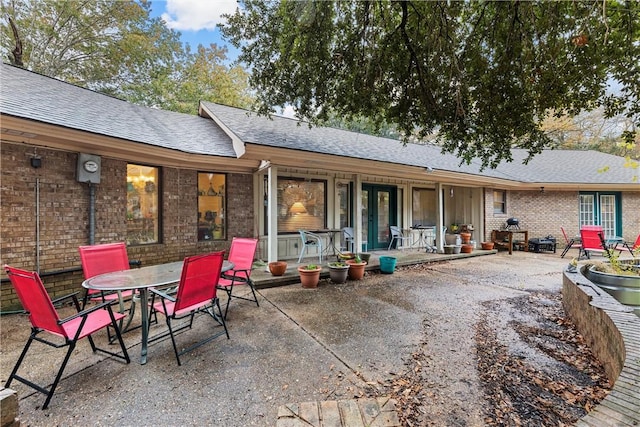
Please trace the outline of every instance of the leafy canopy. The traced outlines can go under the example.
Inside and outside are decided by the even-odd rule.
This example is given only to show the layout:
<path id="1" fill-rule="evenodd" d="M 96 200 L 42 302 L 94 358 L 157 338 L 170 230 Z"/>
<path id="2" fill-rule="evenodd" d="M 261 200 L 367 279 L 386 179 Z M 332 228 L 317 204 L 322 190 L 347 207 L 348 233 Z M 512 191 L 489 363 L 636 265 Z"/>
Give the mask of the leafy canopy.
<path id="1" fill-rule="evenodd" d="M 256 90 L 259 112 L 269 115 L 275 107 L 291 105 L 299 118 L 317 123 L 337 116 L 350 120 L 365 117 L 379 127 L 394 126 L 407 138 L 436 134 L 445 151 L 454 153 L 467 162 L 475 157 L 482 158 L 483 167 L 494 167 L 502 160 L 510 160 L 513 147 L 528 149 L 529 158 L 552 143 L 540 124 L 550 115 L 574 115 L 603 106 L 607 118 L 623 113 L 632 119 L 633 127 L 625 136 L 631 140 L 640 121 L 640 2 L 630 1 L 453 1 L 378 1 L 244 0 L 239 8 L 220 29 L 229 41 L 241 49 L 240 60 L 253 70 L 250 82 Z M 613 81 L 617 90 L 609 90 Z"/>
<path id="2" fill-rule="evenodd" d="M 4 60 L 42 74 L 114 96 L 142 105 L 195 114 L 200 100 L 208 100 L 246 108 L 251 103 L 247 73 L 239 66 L 229 68 L 225 65 L 227 49 L 212 44 L 208 47 L 199 45 L 195 53 L 181 44 L 179 33 L 166 27 L 161 19 L 150 17 L 151 4 L 150 0 L 2 0 L 0 4 L 0 53 Z"/>

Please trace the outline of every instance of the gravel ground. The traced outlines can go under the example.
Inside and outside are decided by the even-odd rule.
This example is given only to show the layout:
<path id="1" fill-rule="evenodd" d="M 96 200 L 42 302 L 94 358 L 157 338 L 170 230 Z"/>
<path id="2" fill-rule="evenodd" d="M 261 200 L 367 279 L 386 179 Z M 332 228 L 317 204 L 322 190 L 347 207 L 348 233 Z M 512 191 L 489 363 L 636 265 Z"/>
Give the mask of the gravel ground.
<path id="1" fill-rule="evenodd" d="M 38 409 L 45 398 L 13 383 L 20 395 L 20 417 L 25 425 L 173 425 L 274 426 L 278 406 L 286 403 L 390 395 L 398 399 L 404 425 L 443 426 L 524 425 L 561 425 L 558 420 L 519 406 L 517 398 L 502 389 L 505 384 L 516 390 L 528 388 L 514 382 L 524 376 L 497 376 L 504 366 L 517 373 L 548 373 L 533 375 L 530 381 L 561 384 L 571 381 L 587 386 L 587 379 L 576 375 L 571 365 L 551 357 L 554 348 L 570 353 L 570 347 L 562 347 L 567 338 L 535 339 L 534 326 L 570 332 L 572 326 L 562 319 L 560 300 L 561 272 L 567 261 L 554 254 L 501 253 L 494 255 L 423 266 L 403 267 L 391 275 L 369 274 L 361 281 L 335 285 L 323 280 L 317 290 L 307 290 L 295 285 L 260 290 L 260 308 L 245 302 L 233 302 L 228 321 L 231 340 L 219 339 L 183 357 L 183 367 L 176 366 L 169 342 L 161 341 L 150 346 L 148 364 L 139 366 L 139 335 L 135 332 L 124 334 L 133 363 L 126 365 L 91 354 L 86 345 L 79 346 L 48 410 Z M 28 333 L 28 323 L 23 315 L 1 317 L 1 378 L 4 383 Z M 31 359 L 29 369 L 36 377 L 49 378 L 55 350 L 45 350 Z M 581 368 L 597 378 L 599 370 L 594 361 L 586 357 Z M 204 330 L 206 322 L 197 320 L 197 327 L 178 338 L 183 342 Z M 564 411 L 580 417 L 581 411 L 568 408 Z M 593 404 L 594 400 L 579 403 L 583 408 Z M 546 316 L 552 319 L 549 324 L 540 320 Z"/>

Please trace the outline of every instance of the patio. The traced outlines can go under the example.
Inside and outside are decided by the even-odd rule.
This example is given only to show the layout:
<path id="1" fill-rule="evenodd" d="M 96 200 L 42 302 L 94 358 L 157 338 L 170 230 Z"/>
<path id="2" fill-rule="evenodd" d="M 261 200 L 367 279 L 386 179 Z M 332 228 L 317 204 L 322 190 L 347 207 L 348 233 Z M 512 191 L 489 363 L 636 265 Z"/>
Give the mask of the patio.
<path id="1" fill-rule="evenodd" d="M 408 272 L 369 276 L 365 280 L 338 285 L 322 282 L 316 290 L 306 290 L 297 285 L 273 287 L 271 275 L 263 268 L 253 272 L 259 288 L 260 308 L 249 302 L 232 301 L 228 319 L 230 339 L 221 338 L 184 356 L 182 368 L 176 365 L 170 342 L 165 339 L 150 346 L 148 364 L 138 364 L 140 336 L 134 331 L 124 335 L 132 360 L 129 366 L 90 352 L 88 345 L 80 345 L 76 350 L 48 410 L 39 410 L 44 396 L 15 383 L 19 395 L 20 421 L 29 425 L 99 424 L 104 425 L 195 425 L 210 424 L 230 426 L 275 425 L 280 406 L 297 402 L 337 401 L 364 397 L 364 390 L 404 369 L 404 360 L 425 337 L 424 323 L 427 318 L 430 326 L 427 332 L 438 339 L 433 368 L 442 380 L 432 386 L 437 394 L 455 396 L 461 384 L 480 397 L 480 389 L 474 377 L 473 327 L 481 302 L 523 295 L 525 289 L 557 291 L 561 288 L 561 272 L 567 261 L 551 254 L 488 252 L 445 256 L 414 251 L 397 251 L 398 265 L 413 264 L 422 260 L 436 263 L 424 274 Z M 6 377 L 28 335 L 28 321 L 22 314 L 2 317 L 2 382 Z M 48 349 L 26 364 L 37 378 L 48 378 L 59 353 Z M 459 414 L 472 426 L 482 422 L 482 400 L 459 402 Z M 181 336 L 182 343 L 190 333 L 197 337 L 207 322 L 195 322 L 194 329 Z M 433 419 L 437 421 L 438 401 L 433 403 Z M 162 326 L 152 326 L 151 334 L 157 333 Z M 370 268 L 375 268 L 377 256 L 373 255 Z M 279 280 L 291 280 L 292 272 Z"/>

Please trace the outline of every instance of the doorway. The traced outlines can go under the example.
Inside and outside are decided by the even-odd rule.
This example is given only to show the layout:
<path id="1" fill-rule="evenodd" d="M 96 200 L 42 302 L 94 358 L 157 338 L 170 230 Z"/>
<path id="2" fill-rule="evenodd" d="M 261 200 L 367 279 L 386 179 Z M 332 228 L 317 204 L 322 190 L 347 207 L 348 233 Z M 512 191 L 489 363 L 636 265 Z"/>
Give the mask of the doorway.
<path id="1" fill-rule="evenodd" d="M 363 228 L 363 235 L 368 243 L 368 250 L 385 249 L 388 247 L 390 238 L 389 231 L 389 225 L 397 225 L 397 187 L 380 185 L 362 184 L 362 213 L 361 220 Z"/>

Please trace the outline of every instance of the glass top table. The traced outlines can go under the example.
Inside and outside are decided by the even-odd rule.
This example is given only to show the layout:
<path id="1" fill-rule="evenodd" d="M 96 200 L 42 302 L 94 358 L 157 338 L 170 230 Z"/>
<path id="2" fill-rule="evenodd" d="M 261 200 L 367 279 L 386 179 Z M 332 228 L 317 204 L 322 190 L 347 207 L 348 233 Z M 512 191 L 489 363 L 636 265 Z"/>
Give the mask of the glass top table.
<path id="1" fill-rule="evenodd" d="M 183 261 L 179 261 L 169 263 L 147 266 L 126 270 L 112 272 L 98 275 L 86 280 L 82 284 L 83 288 L 102 291 L 113 291 L 136 290 L 140 291 L 142 325 L 141 358 L 140 363 L 145 364 L 147 360 L 148 332 L 149 328 L 149 310 L 147 305 L 148 297 L 148 288 L 166 286 L 179 282 L 182 273 Z M 222 267 L 222 273 L 231 270 L 235 266 L 232 262 L 225 260 Z"/>

